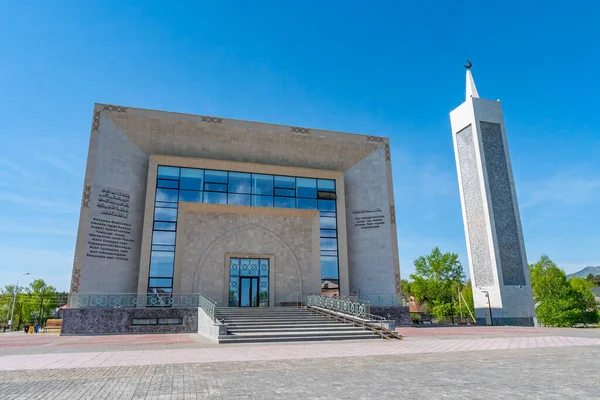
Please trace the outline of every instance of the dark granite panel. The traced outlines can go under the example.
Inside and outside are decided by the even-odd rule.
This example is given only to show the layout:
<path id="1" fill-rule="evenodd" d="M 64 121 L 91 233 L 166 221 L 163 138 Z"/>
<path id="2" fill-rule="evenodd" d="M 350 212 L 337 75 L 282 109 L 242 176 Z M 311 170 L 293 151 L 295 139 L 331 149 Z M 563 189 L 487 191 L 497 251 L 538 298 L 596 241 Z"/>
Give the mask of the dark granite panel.
<path id="1" fill-rule="evenodd" d="M 494 325 L 499 326 L 521 326 L 534 327 L 534 321 L 532 317 L 517 317 L 515 318 L 493 318 Z M 487 318 L 476 318 L 477 325 L 487 325 Z"/>
<path id="2" fill-rule="evenodd" d="M 474 142 L 472 127 L 470 125 L 457 133 L 457 145 L 463 194 L 463 198 L 466 216 L 473 274 L 476 286 L 492 286 L 494 282 L 488 239 L 488 234 L 484 208 L 484 203 Z"/>
<path id="3" fill-rule="evenodd" d="M 480 122 L 487 175 L 495 224 L 496 238 L 499 252 L 500 264 L 504 285 L 525 285 L 524 263 L 521 251 L 519 231 L 517 227 L 515 211 L 506 157 L 500 124 L 484 122 Z"/>
<path id="4" fill-rule="evenodd" d="M 383 317 L 389 320 L 394 320 L 397 327 L 398 326 L 403 326 L 412 325 L 412 322 L 410 318 L 409 306 L 371 306 L 370 309 L 372 314 Z"/>
<path id="5" fill-rule="evenodd" d="M 61 335 L 85 335 L 139 333 L 188 333 L 197 332 L 198 326 L 198 308 L 78 308 L 78 309 L 64 309 Z M 132 326 L 130 321 L 134 318 L 183 318 L 183 325 L 158 325 Z"/>

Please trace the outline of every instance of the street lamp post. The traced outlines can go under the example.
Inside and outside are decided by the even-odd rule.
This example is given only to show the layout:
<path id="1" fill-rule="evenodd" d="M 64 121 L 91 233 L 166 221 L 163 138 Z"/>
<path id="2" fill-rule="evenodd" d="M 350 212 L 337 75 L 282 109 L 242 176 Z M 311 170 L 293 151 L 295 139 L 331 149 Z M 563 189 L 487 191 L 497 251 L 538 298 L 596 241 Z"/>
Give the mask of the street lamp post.
<path id="1" fill-rule="evenodd" d="M 490 318 L 491 326 L 494 326 L 492 312 L 490 301 L 490 299 L 489 292 L 480 288 L 480 291 L 484 293 L 485 293 L 487 299 Z"/>
<path id="2" fill-rule="evenodd" d="M 14 325 L 13 322 L 14 313 L 14 309 L 16 301 L 16 297 L 18 289 L 18 279 L 15 287 L 14 289 L 14 293 L 13 300 L 11 315 L 10 322 L 10 329 L 11 331 Z M 19 278 L 26 275 L 30 275 L 30 273 L 28 272 L 23 274 L 19 277 Z"/>

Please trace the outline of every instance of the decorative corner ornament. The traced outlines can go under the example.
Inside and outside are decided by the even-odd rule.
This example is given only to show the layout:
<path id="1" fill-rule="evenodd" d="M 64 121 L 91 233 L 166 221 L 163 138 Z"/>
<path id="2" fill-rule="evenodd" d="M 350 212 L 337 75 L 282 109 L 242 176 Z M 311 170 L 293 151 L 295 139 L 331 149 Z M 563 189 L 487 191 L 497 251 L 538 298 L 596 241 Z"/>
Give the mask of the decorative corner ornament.
<path id="1" fill-rule="evenodd" d="M 290 127 L 292 132 L 297 133 L 305 134 L 309 134 L 310 133 L 310 129 L 306 128 L 298 127 L 292 127 L 294 126 Z"/>
<path id="2" fill-rule="evenodd" d="M 201 121 L 204 122 L 220 124 L 222 124 L 222 122 L 223 118 L 214 117 L 208 116 L 201 116 Z"/>
<path id="3" fill-rule="evenodd" d="M 82 199 L 82 207 L 89 208 L 89 206 L 91 195 L 91 185 L 84 185 L 84 187 Z"/>
<path id="4" fill-rule="evenodd" d="M 395 205 L 390 205 L 390 223 L 394 225 L 396 224 L 395 207 Z"/>
<path id="5" fill-rule="evenodd" d="M 385 139 L 384 137 L 372 136 L 366 136 L 366 140 L 369 141 L 381 143 L 383 143 Z"/>

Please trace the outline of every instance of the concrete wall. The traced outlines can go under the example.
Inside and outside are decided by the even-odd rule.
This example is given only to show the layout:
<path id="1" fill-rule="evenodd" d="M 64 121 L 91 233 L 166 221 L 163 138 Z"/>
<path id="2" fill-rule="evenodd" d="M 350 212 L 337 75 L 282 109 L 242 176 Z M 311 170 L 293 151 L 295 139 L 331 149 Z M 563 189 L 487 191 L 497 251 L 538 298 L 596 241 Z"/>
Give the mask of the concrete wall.
<path id="1" fill-rule="evenodd" d="M 344 173 L 346 204 L 346 223 L 348 250 L 348 261 L 350 292 L 362 294 L 394 294 L 400 292 L 399 279 L 398 253 L 396 239 L 396 232 L 395 211 L 390 200 L 391 178 L 388 174 L 386 162 L 386 146 L 381 146 L 374 152 L 356 164 Z"/>
<path id="2" fill-rule="evenodd" d="M 319 220 L 317 210 L 309 210 L 248 207 L 193 203 L 180 203 L 178 220 L 177 245 L 175 265 L 175 292 L 184 293 L 201 293 L 206 297 L 217 301 L 219 306 L 227 305 L 229 284 L 229 257 L 261 257 L 270 259 L 270 306 L 279 305 L 280 302 L 296 302 L 300 293 L 304 292 L 313 293 L 320 292 L 321 269 L 320 264 Z"/>
<path id="3" fill-rule="evenodd" d="M 135 293 L 137 289 L 138 272 L 141 238 L 144 215 L 148 156 L 128 138 L 127 134 L 110 119 L 95 110 L 95 117 L 99 122 L 92 131 L 78 233 L 71 291 L 83 293 Z"/>
<path id="4" fill-rule="evenodd" d="M 217 321 L 213 321 L 209 316 L 202 308 L 198 308 L 198 326 L 197 330 L 199 334 L 217 343 L 220 335 L 227 335 L 227 326 Z"/>

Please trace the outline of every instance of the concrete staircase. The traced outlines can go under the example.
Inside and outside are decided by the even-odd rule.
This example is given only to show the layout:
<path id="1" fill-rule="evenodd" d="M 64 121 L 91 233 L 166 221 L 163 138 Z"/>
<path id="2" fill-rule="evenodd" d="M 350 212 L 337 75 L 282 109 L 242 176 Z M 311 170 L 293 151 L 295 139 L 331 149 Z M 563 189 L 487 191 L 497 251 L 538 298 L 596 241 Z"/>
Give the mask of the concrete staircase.
<path id="1" fill-rule="evenodd" d="M 219 343 L 252 343 L 275 342 L 316 341 L 339 340 L 373 339 L 380 338 L 371 331 L 367 331 L 362 328 L 334 320 L 310 311 L 291 307 L 282 307 L 278 308 L 218 308 L 216 313 L 218 320 L 228 325 L 228 335 L 219 335 Z"/>

